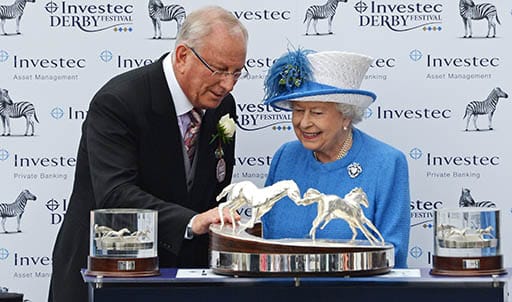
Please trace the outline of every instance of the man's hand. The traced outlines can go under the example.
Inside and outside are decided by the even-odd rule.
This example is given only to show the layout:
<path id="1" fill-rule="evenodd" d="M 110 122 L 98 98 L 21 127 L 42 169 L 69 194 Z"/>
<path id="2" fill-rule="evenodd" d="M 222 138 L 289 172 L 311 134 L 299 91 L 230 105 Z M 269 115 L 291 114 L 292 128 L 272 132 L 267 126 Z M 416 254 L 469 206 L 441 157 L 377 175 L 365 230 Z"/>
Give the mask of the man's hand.
<path id="1" fill-rule="evenodd" d="M 192 232 L 196 235 L 201 235 L 207 233 L 209 229 L 210 224 L 215 224 L 221 222 L 218 209 L 217 207 L 214 208 L 200 214 L 196 215 L 192 223 Z M 234 218 L 235 218 L 234 222 L 232 219 L 227 208 L 223 208 L 223 219 L 225 223 L 230 223 L 232 224 L 237 222 L 240 220 L 240 216 L 236 212 Z"/>

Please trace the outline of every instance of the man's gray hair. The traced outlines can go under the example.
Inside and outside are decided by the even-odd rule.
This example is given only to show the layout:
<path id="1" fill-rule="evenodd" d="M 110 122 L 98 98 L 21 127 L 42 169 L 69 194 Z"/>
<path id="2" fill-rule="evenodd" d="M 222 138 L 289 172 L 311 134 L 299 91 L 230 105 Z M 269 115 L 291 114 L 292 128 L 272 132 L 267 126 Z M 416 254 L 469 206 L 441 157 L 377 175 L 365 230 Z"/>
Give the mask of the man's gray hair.
<path id="1" fill-rule="evenodd" d="M 207 6 L 191 12 L 186 18 L 176 39 L 175 48 L 181 44 L 185 44 L 190 47 L 197 48 L 201 48 L 202 44 L 206 37 L 208 37 L 214 28 L 214 25 L 221 24 L 228 28 L 230 34 L 235 35 L 241 34 L 244 37 L 246 46 L 248 39 L 248 32 L 244 25 L 230 12 L 219 6 Z"/>

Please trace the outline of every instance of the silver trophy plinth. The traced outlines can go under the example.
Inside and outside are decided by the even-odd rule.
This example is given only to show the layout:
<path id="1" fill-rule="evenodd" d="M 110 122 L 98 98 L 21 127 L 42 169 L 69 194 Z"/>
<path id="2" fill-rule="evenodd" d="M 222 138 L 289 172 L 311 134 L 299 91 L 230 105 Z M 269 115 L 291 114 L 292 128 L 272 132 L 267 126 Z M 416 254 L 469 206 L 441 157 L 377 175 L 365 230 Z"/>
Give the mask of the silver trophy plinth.
<path id="1" fill-rule="evenodd" d="M 390 271 L 394 265 L 394 246 L 385 242 L 377 228 L 364 215 L 360 205 L 368 206 L 367 195 L 359 188 L 355 188 L 342 198 L 335 195 L 326 195 L 314 189 L 308 189 L 302 198 L 295 182 L 287 179 L 268 187 L 260 189 L 248 181 L 232 184 L 225 188 L 217 199 L 227 196 L 227 200 L 219 205 L 219 215 L 223 217 L 222 209 L 228 209 L 232 217 L 237 209 L 243 206 L 251 207 L 252 215 L 248 222 L 238 225 L 226 225 L 221 219 L 221 225 L 210 225 L 210 266 L 215 273 L 229 275 L 249 276 L 268 275 L 286 276 L 311 275 L 369 275 L 382 274 Z M 256 221 L 272 208 L 272 206 L 286 195 L 299 206 L 305 206 L 318 202 L 318 213 L 309 233 L 311 239 L 262 239 L 255 231 L 246 232 L 246 229 L 254 227 Z M 316 239 L 316 230 L 323 222 L 324 227 L 331 219 L 344 219 L 350 226 L 353 231 L 353 237 L 349 240 L 337 240 Z M 355 240 L 358 228 L 368 240 Z"/>
<path id="2" fill-rule="evenodd" d="M 231 225 L 225 225 L 221 231 L 220 225 L 211 225 L 210 230 L 210 266 L 214 273 L 226 275 L 249 276 L 263 276 L 267 275 L 276 276 L 358 276 L 382 274 L 390 271 L 394 265 L 394 247 L 390 244 L 384 243 L 377 245 L 372 245 L 368 240 L 332 240 L 318 239 L 314 240 L 308 239 L 283 239 L 269 240 L 250 234 L 245 231 L 233 234 Z"/>
<path id="3" fill-rule="evenodd" d="M 436 275 L 457 276 L 472 276 L 502 274 L 507 272 L 503 267 L 503 261 L 500 249 L 500 210 L 493 208 L 458 208 L 454 209 L 443 209 L 435 211 L 434 247 L 433 266 L 431 273 Z"/>
<path id="4" fill-rule="evenodd" d="M 150 276 L 159 274 L 157 250 L 157 212 L 153 210 L 137 209 L 103 209 L 91 211 L 90 246 L 90 254 L 88 258 L 88 266 L 86 274 L 99 276 L 122 277 Z"/>

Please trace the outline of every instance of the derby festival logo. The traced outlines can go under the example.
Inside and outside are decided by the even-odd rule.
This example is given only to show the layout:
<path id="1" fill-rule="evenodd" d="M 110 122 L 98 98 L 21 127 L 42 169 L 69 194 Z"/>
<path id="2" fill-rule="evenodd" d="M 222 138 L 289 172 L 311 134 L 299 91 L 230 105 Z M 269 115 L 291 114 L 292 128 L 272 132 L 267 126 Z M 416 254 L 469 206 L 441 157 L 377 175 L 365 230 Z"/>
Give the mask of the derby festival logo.
<path id="1" fill-rule="evenodd" d="M 336 10 L 339 2 L 347 2 L 347 0 L 328 0 L 326 4 L 320 5 L 313 5 L 307 8 L 305 15 L 305 19 L 304 19 L 303 23 L 306 23 L 306 31 L 305 35 L 309 35 L 309 29 L 312 20 L 313 22 L 313 27 L 316 35 L 320 35 L 317 29 L 318 20 L 327 20 L 328 29 L 327 34 L 333 34 L 332 29 L 332 22 L 336 13 Z"/>
<path id="2" fill-rule="evenodd" d="M 248 104 L 237 104 L 238 111 L 237 118 L 237 124 L 239 128 L 245 131 L 256 131 L 268 128 L 276 131 L 289 133 L 293 128 L 291 125 L 291 112 L 285 111 L 271 106 L 267 104 L 255 104 L 252 103 Z"/>
<path id="3" fill-rule="evenodd" d="M 86 1 L 84 4 L 76 3 L 70 3 L 66 1 L 56 2 L 50 1 L 45 5 L 45 9 L 49 15 L 49 25 L 53 28 L 76 28 L 85 32 L 91 33 L 108 30 L 112 30 L 115 32 L 132 32 L 134 8 L 132 4 L 104 3 L 106 4 L 90 4 Z"/>
<path id="4" fill-rule="evenodd" d="M 154 34 L 152 39 L 161 39 L 162 34 L 161 29 L 161 21 L 176 21 L 176 36 L 179 31 L 186 16 L 186 10 L 180 5 L 176 4 L 166 5 L 165 7 L 161 0 L 149 0 L 148 6 L 148 10 L 149 16 L 153 24 Z"/>
<path id="5" fill-rule="evenodd" d="M 16 26 L 16 34 L 19 35 L 21 34 L 20 29 L 20 22 L 23 15 L 26 3 L 29 2 L 35 3 L 35 0 L 17 0 L 11 5 L 0 5 L 0 17 L 2 33 L 4 36 L 8 35 L 5 30 L 4 25 L 6 20 L 15 20 Z"/>
<path id="6" fill-rule="evenodd" d="M 496 35 L 496 24 L 501 24 L 498 16 L 496 7 L 490 3 L 485 3 L 475 4 L 473 0 L 460 0 L 459 5 L 459 13 L 462 18 L 464 26 L 465 33 L 463 38 L 472 38 L 473 34 L 472 27 L 472 20 L 481 20 L 486 19 L 488 31 L 487 32 L 487 38 L 494 38 Z"/>
<path id="7" fill-rule="evenodd" d="M 478 116 L 483 115 L 487 115 L 489 124 L 488 125 L 488 129 L 489 131 L 493 130 L 492 122 L 495 111 L 497 107 L 498 102 L 500 98 L 508 98 L 508 94 L 498 87 L 495 87 L 490 93 L 487 98 L 481 101 L 472 101 L 467 104 L 465 112 L 463 119 L 466 119 L 466 126 L 465 131 L 469 131 L 468 127 L 471 119 L 473 119 L 474 131 L 480 131 L 477 125 L 477 120 Z"/>
<path id="8" fill-rule="evenodd" d="M 418 199 L 410 202 L 411 216 L 411 228 L 420 227 L 426 229 L 430 229 L 433 227 L 434 213 L 437 209 L 443 208 L 443 201 L 439 200 L 422 200 Z"/>
<path id="9" fill-rule="evenodd" d="M 359 13 L 358 26 L 362 27 L 377 28 L 382 28 L 397 32 L 404 32 L 418 29 L 427 32 L 437 32 L 442 30 L 442 20 L 443 4 L 439 3 L 422 2 L 410 3 L 381 3 L 378 1 L 372 1 L 368 2 L 360 1 L 354 5 L 354 9 Z"/>
<path id="10" fill-rule="evenodd" d="M 46 202 L 46 207 L 50 213 L 50 223 L 53 225 L 60 225 L 62 222 L 66 213 L 67 209 L 67 199 L 63 198 L 60 202 L 53 198 Z"/>

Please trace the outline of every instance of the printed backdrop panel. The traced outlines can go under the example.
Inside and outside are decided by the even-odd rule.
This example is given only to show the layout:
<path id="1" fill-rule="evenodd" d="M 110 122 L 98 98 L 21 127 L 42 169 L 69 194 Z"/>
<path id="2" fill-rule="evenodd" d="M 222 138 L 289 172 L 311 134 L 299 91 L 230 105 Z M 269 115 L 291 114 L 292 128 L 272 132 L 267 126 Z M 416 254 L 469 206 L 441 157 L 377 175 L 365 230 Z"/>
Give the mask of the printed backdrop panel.
<path id="1" fill-rule="evenodd" d="M 506 181 L 512 178 L 512 149 L 507 130 L 512 128 L 508 114 L 512 109 L 508 96 L 512 89 L 507 70 L 511 70 L 511 2 L 503 0 L 476 1 L 470 15 L 463 7 L 467 0 L 399 1 L 390 0 L 218 1 L 163 0 L 166 6 L 182 6 L 186 13 L 205 5 L 218 4 L 228 9 L 248 27 L 250 38 L 246 66 L 250 76 L 240 80 L 234 91 L 238 104 L 236 163 L 234 182 L 249 180 L 260 186 L 264 184 L 273 154 L 283 142 L 296 139 L 291 124 L 291 114 L 261 104 L 264 76 L 274 60 L 289 48 L 303 47 L 318 50 L 342 50 L 366 53 L 375 59 L 361 87 L 376 92 L 378 97 L 358 127 L 374 136 L 395 146 L 406 154 L 409 162 L 411 194 L 411 237 L 408 263 L 410 267 L 431 267 L 433 251 L 433 218 L 435 209 L 464 206 L 472 198 L 481 207 L 495 206 L 501 209 L 502 230 L 511 228 L 511 210 Z M 173 48 L 178 27 L 176 19 L 161 22 L 161 32 L 156 32 L 148 12 L 148 2 L 129 0 L 102 1 L 97 0 L 38 1 L 22 0 L 0 0 L 0 19 L 5 20 L 0 37 L 0 89 L 6 89 L 15 104 L 10 115 L 0 108 L 2 123 L 0 142 L 0 215 L 23 214 L 19 227 L 15 218 L 3 218 L 0 233 L 0 285 L 12 292 L 22 292 L 29 301 L 46 301 L 51 271 L 51 253 L 55 237 L 65 214 L 72 185 L 81 124 L 87 115 L 89 101 L 97 90 L 114 75 L 151 63 Z M 512 236 L 503 230 L 501 245 L 506 267 L 511 265 Z M 16 208 L 16 214 L 8 204 L 26 202 L 25 206 Z M 17 28 L 15 16 L 23 16 Z M 473 26 L 465 28 L 464 21 Z"/>

